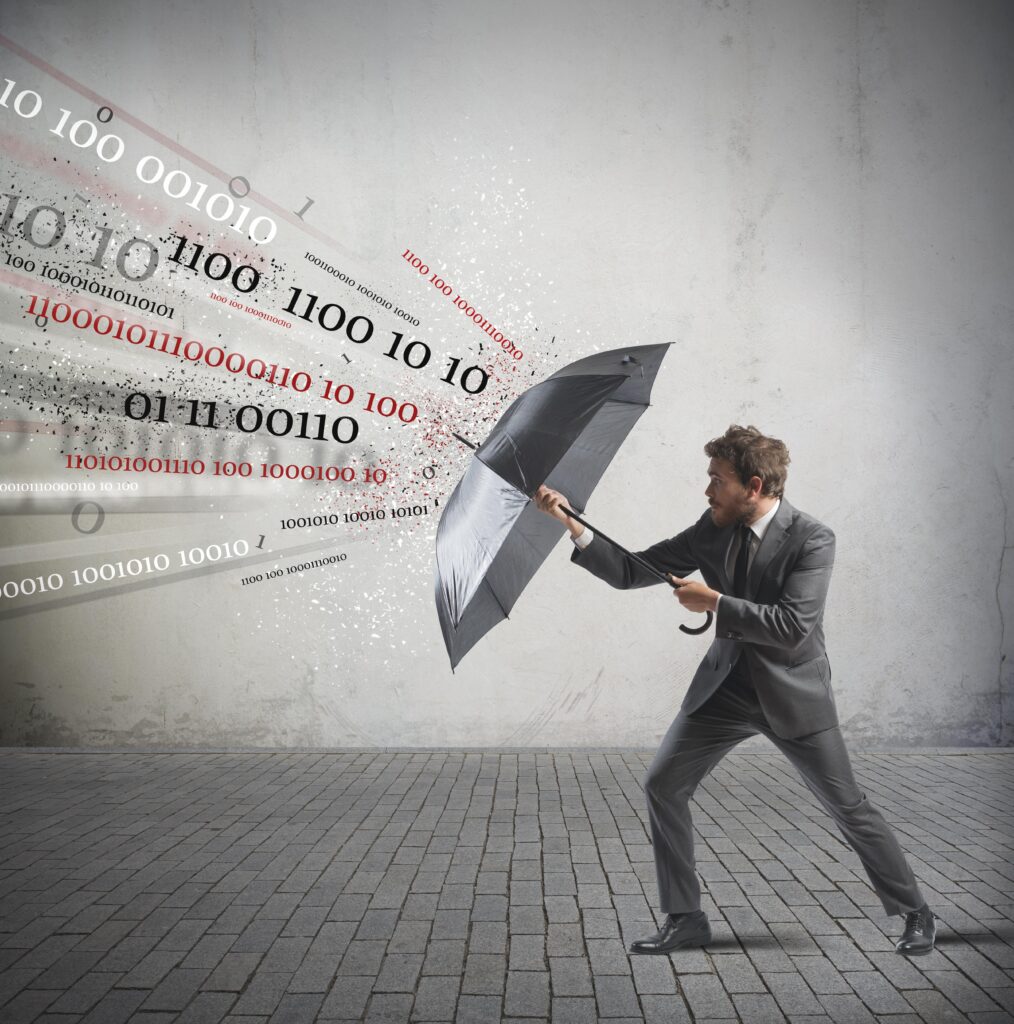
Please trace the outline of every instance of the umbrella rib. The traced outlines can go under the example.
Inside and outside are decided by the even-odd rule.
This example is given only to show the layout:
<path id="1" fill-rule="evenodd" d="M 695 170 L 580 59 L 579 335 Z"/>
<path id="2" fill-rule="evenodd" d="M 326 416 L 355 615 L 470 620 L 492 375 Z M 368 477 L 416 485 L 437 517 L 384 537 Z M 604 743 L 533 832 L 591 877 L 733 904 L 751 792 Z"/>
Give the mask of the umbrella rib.
<path id="1" fill-rule="evenodd" d="M 492 595 L 503 614 L 505 619 L 509 619 L 509 612 L 504 608 L 503 604 L 489 582 L 487 578 L 484 577 L 482 581 Z"/>

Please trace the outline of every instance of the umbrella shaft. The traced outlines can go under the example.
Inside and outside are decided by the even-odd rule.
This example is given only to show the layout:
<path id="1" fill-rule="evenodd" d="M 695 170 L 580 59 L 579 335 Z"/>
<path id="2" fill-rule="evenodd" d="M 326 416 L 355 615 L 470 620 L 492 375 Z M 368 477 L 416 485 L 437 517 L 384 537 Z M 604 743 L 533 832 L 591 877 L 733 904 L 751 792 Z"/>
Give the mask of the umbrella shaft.
<path id="1" fill-rule="evenodd" d="M 570 517 L 593 531 L 595 535 L 600 537 L 619 551 L 632 559 L 639 565 L 662 582 L 672 585 L 665 575 L 640 556 L 628 550 L 617 542 L 603 533 L 599 528 L 595 527 L 567 506 L 561 505 L 560 508 Z"/>
<path id="2" fill-rule="evenodd" d="M 635 553 L 629 551 L 617 542 L 604 534 L 566 506 L 562 505 L 560 507 L 566 514 L 591 530 L 598 536 L 622 553 L 627 555 L 636 563 L 659 580 L 677 589 L 666 576 L 645 560 Z M 713 612 L 707 610 L 705 623 L 697 628 L 692 628 L 682 624 L 678 628 L 685 633 L 692 635 L 699 635 L 707 631 L 711 626 L 714 616 Z"/>

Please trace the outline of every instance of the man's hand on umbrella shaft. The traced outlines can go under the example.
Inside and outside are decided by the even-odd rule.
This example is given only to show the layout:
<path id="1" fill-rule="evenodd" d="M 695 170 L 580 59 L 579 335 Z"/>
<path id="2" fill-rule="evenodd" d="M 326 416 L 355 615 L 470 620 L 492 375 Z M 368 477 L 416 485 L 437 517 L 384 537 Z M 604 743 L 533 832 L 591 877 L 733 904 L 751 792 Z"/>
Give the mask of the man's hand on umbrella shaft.
<path id="1" fill-rule="evenodd" d="M 704 582 L 686 580 L 667 574 L 668 578 L 675 588 L 674 595 L 683 607 L 692 612 L 714 612 L 717 608 L 719 593 L 711 589 Z"/>
<path id="2" fill-rule="evenodd" d="M 563 523 L 568 529 L 573 537 L 580 536 L 584 531 L 584 526 L 567 515 L 560 506 L 565 505 L 569 506 L 569 500 L 561 493 L 541 485 L 535 494 L 534 499 L 538 508 L 545 513 Z"/>

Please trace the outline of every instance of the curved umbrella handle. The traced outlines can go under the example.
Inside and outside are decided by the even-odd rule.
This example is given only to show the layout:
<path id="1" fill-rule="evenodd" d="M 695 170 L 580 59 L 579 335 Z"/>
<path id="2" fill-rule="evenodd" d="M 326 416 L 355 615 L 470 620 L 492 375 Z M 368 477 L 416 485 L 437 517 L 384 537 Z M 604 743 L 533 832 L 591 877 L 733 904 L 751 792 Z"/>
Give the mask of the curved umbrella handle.
<path id="1" fill-rule="evenodd" d="M 706 621 L 702 626 L 695 628 L 690 627 L 684 624 L 680 624 L 679 629 L 686 634 L 695 635 L 699 635 L 705 632 L 711 627 L 714 615 L 709 610 L 706 614 Z"/>

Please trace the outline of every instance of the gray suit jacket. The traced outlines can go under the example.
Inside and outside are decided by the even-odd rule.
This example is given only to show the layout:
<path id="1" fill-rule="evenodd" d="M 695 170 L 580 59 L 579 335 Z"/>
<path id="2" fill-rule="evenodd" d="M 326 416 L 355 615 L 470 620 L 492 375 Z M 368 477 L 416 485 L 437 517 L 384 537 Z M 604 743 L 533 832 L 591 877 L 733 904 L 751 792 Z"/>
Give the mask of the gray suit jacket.
<path id="1" fill-rule="evenodd" d="M 830 683 L 831 673 L 824 646 L 823 611 L 834 560 L 835 540 L 833 532 L 814 518 L 794 508 L 784 498 L 752 560 L 745 598 L 734 597 L 725 562 L 735 528 L 717 528 L 708 511 L 690 528 L 637 554 L 661 570 L 683 578 L 698 569 L 708 585 L 723 594 L 717 613 L 715 639 L 698 668 L 681 707 L 687 715 L 699 708 L 723 681 L 741 653 L 746 658 L 762 710 L 775 734 L 784 738 L 798 738 L 839 724 Z M 614 587 L 624 589 L 654 585 L 660 581 L 598 537 L 585 550 L 575 550 L 571 559 Z"/>

